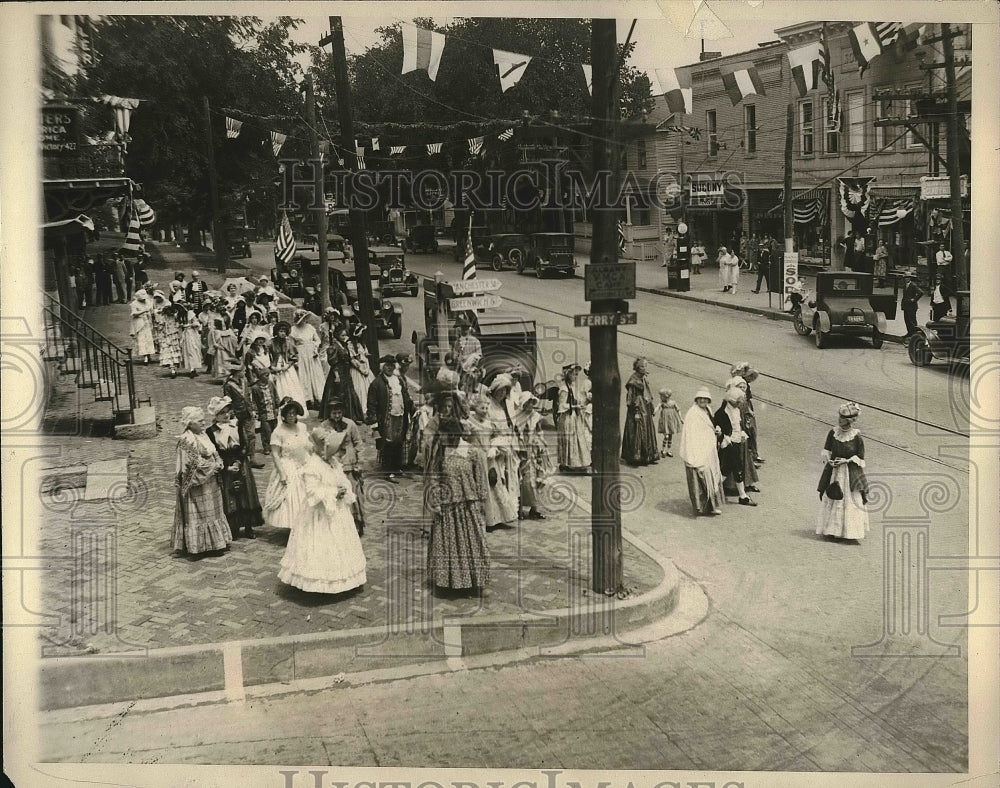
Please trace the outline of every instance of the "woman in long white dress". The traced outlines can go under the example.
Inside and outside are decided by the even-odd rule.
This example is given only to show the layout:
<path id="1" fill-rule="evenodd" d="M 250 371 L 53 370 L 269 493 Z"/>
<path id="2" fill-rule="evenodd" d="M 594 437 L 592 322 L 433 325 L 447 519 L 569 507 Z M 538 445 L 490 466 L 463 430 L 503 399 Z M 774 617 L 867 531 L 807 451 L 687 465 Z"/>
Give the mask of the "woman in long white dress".
<path id="1" fill-rule="evenodd" d="M 718 440 L 722 430 L 715 426 L 710 408 L 712 398 L 708 389 L 704 388 L 696 393 L 693 404 L 685 416 L 678 451 L 679 456 L 684 462 L 690 499 L 696 514 L 722 515 L 721 507 L 724 500 L 723 481 L 718 452 Z"/>
<path id="2" fill-rule="evenodd" d="M 271 371 L 279 400 L 289 397 L 305 408 L 308 401 L 295 367 L 297 356 L 293 342 L 289 337 L 290 325 L 285 321 L 278 321 L 274 328 L 274 335 L 270 343 Z"/>
<path id="3" fill-rule="evenodd" d="M 191 377 L 195 377 L 203 364 L 203 352 L 201 338 L 201 325 L 195 312 L 188 309 L 183 303 L 176 306 L 176 315 L 183 321 L 180 325 L 181 329 L 181 345 L 182 367 L 187 370 Z"/>
<path id="4" fill-rule="evenodd" d="M 315 327 L 309 320 L 311 313 L 303 309 L 297 309 L 294 314 L 294 319 L 289 336 L 294 344 L 298 359 L 296 366 L 299 380 L 306 397 L 304 405 L 318 409 L 323 393 L 326 377 L 323 372 L 318 354 L 320 342 L 320 337 Z"/>
<path id="5" fill-rule="evenodd" d="M 375 380 L 375 376 L 371 368 L 368 351 L 363 339 L 365 328 L 364 324 L 359 324 L 353 329 L 353 334 L 348 344 L 351 367 L 350 372 L 352 383 L 363 408 L 367 402 L 368 392 L 371 383 Z"/>
<path id="6" fill-rule="evenodd" d="M 130 335 L 134 338 L 136 358 L 143 357 L 144 363 L 148 364 L 151 355 L 155 354 L 156 350 L 153 335 L 153 304 L 146 290 L 138 289 L 134 295 L 130 307 Z"/>
<path id="7" fill-rule="evenodd" d="M 729 253 L 726 247 L 719 247 L 718 258 L 719 274 L 723 292 L 728 292 L 735 294 L 737 289 L 739 274 L 739 258 L 734 254 Z"/>
<path id="8" fill-rule="evenodd" d="M 355 498 L 350 482 L 335 457 L 327 463 L 315 454 L 305 425 L 298 423 L 298 417 L 304 413 L 302 406 L 291 400 L 285 400 L 279 405 L 280 423 L 271 436 L 274 472 L 266 494 L 265 519 L 271 525 L 292 529 L 278 575 L 281 581 L 307 592 L 326 593 L 341 593 L 364 585 L 366 581 L 366 561 L 351 510 Z"/>
<path id="9" fill-rule="evenodd" d="M 818 487 L 821 504 L 815 534 L 842 539 L 862 540 L 870 529 L 869 516 L 867 511 L 868 485 L 865 473 L 865 449 L 863 440 L 855 424 L 859 414 L 859 408 L 854 402 L 842 404 L 838 412 L 838 427 L 829 431 L 821 456 L 824 466 Z"/>

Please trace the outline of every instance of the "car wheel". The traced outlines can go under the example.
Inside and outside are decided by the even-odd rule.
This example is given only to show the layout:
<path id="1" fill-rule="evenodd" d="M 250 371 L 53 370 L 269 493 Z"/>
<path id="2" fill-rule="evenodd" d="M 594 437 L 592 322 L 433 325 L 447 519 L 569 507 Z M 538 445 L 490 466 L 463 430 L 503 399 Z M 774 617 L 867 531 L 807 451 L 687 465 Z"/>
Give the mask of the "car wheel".
<path id="1" fill-rule="evenodd" d="M 815 344 L 818 349 L 823 349 L 827 347 L 828 343 L 828 338 L 826 334 L 820 330 L 818 326 L 814 327 L 815 333 Z"/>
<path id="2" fill-rule="evenodd" d="M 912 364 L 919 367 L 926 366 L 930 364 L 932 356 L 926 338 L 923 333 L 919 331 L 911 336 L 907 344 L 908 354 Z"/>
<path id="3" fill-rule="evenodd" d="M 872 341 L 872 345 L 874 349 L 879 349 L 883 346 L 884 340 L 882 335 L 877 328 L 873 330 Z"/>
<path id="4" fill-rule="evenodd" d="M 398 339 L 401 337 L 402 331 L 402 322 L 401 317 L 398 316 L 394 318 L 392 323 L 391 328 L 393 338 Z"/>
<path id="5" fill-rule="evenodd" d="M 799 312 L 797 309 L 793 316 L 793 325 L 798 335 L 807 336 L 811 333 L 812 329 L 803 322 L 800 310 Z"/>
<path id="6" fill-rule="evenodd" d="M 491 263 L 492 270 L 499 272 L 503 270 L 503 257 L 498 253 L 493 255 Z"/>
<path id="7" fill-rule="evenodd" d="M 516 265 L 520 264 L 523 258 L 523 253 L 521 249 L 515 247 L 509 250 L 508 254 L 508 258 L 512 264 Z"/>

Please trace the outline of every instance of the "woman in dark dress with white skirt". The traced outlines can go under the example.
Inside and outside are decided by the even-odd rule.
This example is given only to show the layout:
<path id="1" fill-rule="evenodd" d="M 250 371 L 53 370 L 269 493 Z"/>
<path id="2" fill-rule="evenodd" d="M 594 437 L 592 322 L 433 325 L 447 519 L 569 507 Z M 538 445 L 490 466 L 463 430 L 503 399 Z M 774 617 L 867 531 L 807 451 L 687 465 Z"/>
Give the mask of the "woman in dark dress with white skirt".
<path id="1" fill-rule="evenodd" d="M 838 427 L 829 431 L 821 455 L 824 466 L 817 488 L 821 504 L 815 534 L 834 538 L 862 540 L 870 528 L 867 508 L 868 494 L 864 443 L 856 424 L 859 414 L 859 408 L 854 402 L 842 404 L 838 412 Z"/>

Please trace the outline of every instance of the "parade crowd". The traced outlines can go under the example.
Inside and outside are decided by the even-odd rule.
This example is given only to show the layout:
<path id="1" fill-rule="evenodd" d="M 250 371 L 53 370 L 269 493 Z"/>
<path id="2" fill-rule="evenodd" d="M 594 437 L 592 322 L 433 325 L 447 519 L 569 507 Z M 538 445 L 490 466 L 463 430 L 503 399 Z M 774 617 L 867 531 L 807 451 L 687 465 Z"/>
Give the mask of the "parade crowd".
<path id="1" fill-rule="evenodd" d="M 364 340 L 364 327 L 350 311 L 329 307 L 320 315 L 298 307 L 290 323 L 279 318 L 277 292 L 265 277 L 254 285 L 229 283 L 224 292 L 208 289 L 196 270 L 188 283 L 180 271 L 165 289 L 147 281 L 137 288 L 130 303 L 131 332 L 137 357 L 147 364 L 155 357 L 171 374 L 213 374 L 222 388 L 206 405 L 182 408 L 176 454 L 177 497 L 172 547 L 191 555 L 219 553 L 240 537 L 255 539 L 254 529 L 264 525 L 290 532 L 278 575 L 283 582 L 307 592 L 342 593 L 365 585 L 365 484 L 362 452 L 374 440 L 379 475 L 393 483 L 420 473 L 423 483 L 422 508 L 429 580 L 438 588 L 477 592 L 488 585 L 490 572 L 489 532 L 517 527 L 519 520 L 545 520 L 544 489 L 553 473 L 591 473 L 593 395 L 588 365 L 566 364 L 555 381 L 532 385 L 527 369 L 516 361 L 487 369 L 480 341 L 462 316 L 456 322 L 458 336 L 434 378 L 415 383 L 406 375 L 412 359 L 408 354 L 384 355 L 372 364 Z M 717 407 L 707 386 L 700 389 L 684 415 L 668 387 L 653 393 L 647 359 L 639 357 L 627 382 L 621 460 L 631 466 L 653 465 L 679 454 L 695 514 L 720 515 L 728 497 L 753 508 L 762 464 L 751 385 L 759 375 L 748 362 L 734 364 Z M 847 402 L 823 447 L 817 534 L 844 539 L 862 539 L 868 529 L 864 445 L 855 425 L 858 407 Z M 274 467 L 262 496 L 252 470 L 265 467 L 260 457 L 270 457 Z M 555 427 L 555 452 L 550 449 L 542 423 L 550 417 Z"/>

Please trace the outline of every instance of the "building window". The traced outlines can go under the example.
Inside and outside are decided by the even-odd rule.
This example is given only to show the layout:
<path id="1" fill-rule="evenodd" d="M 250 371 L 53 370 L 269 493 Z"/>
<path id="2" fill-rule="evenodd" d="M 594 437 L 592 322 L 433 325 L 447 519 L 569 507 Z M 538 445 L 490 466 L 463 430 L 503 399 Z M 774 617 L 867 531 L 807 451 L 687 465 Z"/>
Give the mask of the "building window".
<path id="1" fill-rule="evenodd" d="M 835 108 L 831 109 L 831 103 L 829 98 L 824 98 L 823 103 L 824 125 L 825 129 L 824 140 L 824 152 L 828 154 L 835 154 L 839 153 L 839 143 L 841 123 L 839 108 Z"/>
<path id="2" fill-rule="evenodd" d="M 756 118 L 755 105 L 745 105 L 744 110 L 745 132 L 744 144 L 746 154 L 752 154 L 756 152 Z"/>
<path id="3" fill-rule="evenodd" d="M 922 144 L 911 131 L 905 135 L 905 144 L 907 148 L 920 148 Z M 916 106 L 916 102 L 908 99 L 906 102 L 906 118 L 915 117 L 919 114 Z M 918 85 L 911 85 L 906 87 L 909 90 L 917 90 L 921 87 Z M 919 125 L 915 124 L 922 134 L 924 130 Z"/>
<path id="4" fill-rule="evenodd" d="M 814 142 L 813 109 L 813 105 L 812 101 L 804 101 L 799 104 L 800 151 L 800 156 L 813 155 L 814 151 L 813 140 Z"/>
<path id="5" fill-rule="evenodd" d="M 647 165 L 646 146 L 646 141 L 640 138 L 637 142 L 637 169 L 645 169 Z"/>
<path id="6" fill-rule="evenodd" d="M 717 156 L 719 148 L 717 128 L 717 118 L 715 110 L 708 110 L 706 113 L 706 128 L 708 137 L 709 151 L 709 156 Z"/>
<path id="7" fill-rule="evenodd" d="M 892 150 L 894 146 L 889 144 L 894 136 L 890 134 L 892 127 L 875 125 L 875 142 L 876 150 Z M 891 119 L 893 106 L 891 100 L 881 100 L 875 102 L 876 122 Z"/>
<path id="8" fill-rule="evenodd" d="M 636 195 L 629 195 L 629 216 L 632 226 L 649 226 L 651 223 L 651 213 L 649 205 L 646 200 L 640 200 Z"/>
<path id="9" fill-rule="evenodd" d="M 864 152 L 865 146 L 864 93 L 860 91 L 846 94 L 845 98 L 848 127 L 848 152 Z"/>

